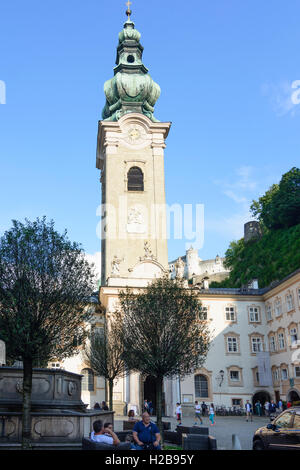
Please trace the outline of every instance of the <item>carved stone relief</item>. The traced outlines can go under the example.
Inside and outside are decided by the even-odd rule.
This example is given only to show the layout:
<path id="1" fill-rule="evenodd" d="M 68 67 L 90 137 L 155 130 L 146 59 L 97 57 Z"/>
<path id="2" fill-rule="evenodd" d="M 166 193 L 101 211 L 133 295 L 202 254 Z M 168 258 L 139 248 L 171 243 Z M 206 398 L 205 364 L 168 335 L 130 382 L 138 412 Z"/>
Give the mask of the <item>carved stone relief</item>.
<path id="1" fill-rule="evenodd" d="M 143 215 L 136 207 L 133 207 L 129 209 L 127 221 L 127 232 L 130 233 L 139 233 L 137 234 L 145 233 L 146 229 L 146 228 Z"/>

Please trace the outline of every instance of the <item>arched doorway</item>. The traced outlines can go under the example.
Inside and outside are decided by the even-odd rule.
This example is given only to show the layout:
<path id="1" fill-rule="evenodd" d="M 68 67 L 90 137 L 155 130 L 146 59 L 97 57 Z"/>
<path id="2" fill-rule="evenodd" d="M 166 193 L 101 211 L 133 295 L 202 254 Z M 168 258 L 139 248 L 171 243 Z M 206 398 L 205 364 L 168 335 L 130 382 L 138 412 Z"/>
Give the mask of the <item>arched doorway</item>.
<path id="1" fill-rule="evenodd" d="M 265 413 L 264 405 L 266 401 L 271 402 L 271 398 L 269 393 L 265 391 L 259 391 L 253 395 L 252 400 L 253 411 L 256 415 L 257 413 L 257 409 L 256 411 L 255 405 L 258 401 L 261 403 L 262 407 L 262 414 L 266 414 Z"/>
<path id="2" fill-rule="evenodd" d="M 152 376 L 148 376 L 144 382 L 144 401 L 146 398 L 148 402 L 152 402 L 153 413 L 151 414 L 155 415 L 156 411 L 156 384 L 155 380 Z M 145 409 L 141 410 L 144 411 L 144 410 Z"/>
<path id="3" fill-rule="evenodd" d="M 288 392 L 287 400 L 293 403 L 293 402 L 297 402 L 300 401 L 300 396 L 299 392 L 295 390 L 292 390 Z"/>

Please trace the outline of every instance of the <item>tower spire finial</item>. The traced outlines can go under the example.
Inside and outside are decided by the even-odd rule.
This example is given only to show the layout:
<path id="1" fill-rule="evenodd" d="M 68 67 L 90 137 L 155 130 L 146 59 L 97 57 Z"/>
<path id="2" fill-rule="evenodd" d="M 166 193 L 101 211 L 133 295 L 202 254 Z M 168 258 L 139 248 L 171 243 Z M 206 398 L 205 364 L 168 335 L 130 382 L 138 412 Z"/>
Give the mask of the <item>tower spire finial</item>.
<path id="1" fill-rule="evenodd" d="M 126 15 L 128 16 L 128 20 L 130 21 L 130 17 L 132 13 L 131 9 L 130 8 L 131 4 L 132 6 L 132 2 L 129 1 L 131 0 L 128 0 L 126 4 L 127 6 Z"/>

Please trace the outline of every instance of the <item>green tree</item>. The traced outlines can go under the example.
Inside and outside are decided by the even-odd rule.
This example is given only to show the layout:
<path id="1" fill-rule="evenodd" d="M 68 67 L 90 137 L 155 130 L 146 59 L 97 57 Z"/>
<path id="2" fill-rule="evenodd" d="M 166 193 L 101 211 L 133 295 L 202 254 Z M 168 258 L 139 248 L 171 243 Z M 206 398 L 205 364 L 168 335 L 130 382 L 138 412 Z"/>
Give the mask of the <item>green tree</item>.
<path id="1" fill-rule="evenodd" d="M 0 238 L 0 337 L 6 344 L 8 358 L 23 361 L 23 403 L 22 446 L 25 450 L 31 448 L 31 399 L 33 366 L 56 357 L 63 359 L 74 354 L 77 349 L 77 344 L 83 342 L 86 336 L 85 322 L 89 319 L 90 315 L 86 308 L 89 298 L 93 291 L 94 274 L 79 244 L 68 241 L 66 230 L 62 235 L 55 231 L 53 221 L 47 223 L 45 217 L 32 222 L 27 220 L 23 223 L 14 220 L 12 227 Z"/>
<path id="2" fill-rule="evenodd" d="M 300 169 L 293 167 L 291 170 L 283 175 L 279 184 L 275 184 L 257 201 L 253 201 L 250 209 L 252 213 L 266 228 L 271 230 L 291 227 L 300 223 Z"/>
<path id="3" fill-rule="evenodd" d="M 119 299 L 120 303 L 120 308 L 116 314 L 116 323 L 120 328 L 120 336 L 124 351 L 123 355 L 127 370 L 139 372 L 144 376 L 152 376 L 156 382 L 157 424 L 163 437 L 162 420 L 162 391 L 164 378 L 182 377 L 190 374 L 204 362 L 209 346 L 209 331 L 205 321 L 201 321 L 201 303 L 198 299 L 198 294 L 196 290 L 186 289 L 180 280 L 170 280 L 166 278 L 157 279 L 140 293 L 133 292 L 128 289 L 120 293 Z"/>
<path id="4" fill-rule="evenodd" d="M 124 375 L 125 368 L 123 360 L 123 347 L 118 334 L 118 327 L 116 329 L 115 320 L 111 318 L 108 326 L 105 322 L 104 328 L 100 328 L 94 329 L 89 336 L 89 342 L 85 343 L 84 351 L 87 363 L 89 364 L 90 368 L 94 370 L 98 376 L 104 377 L 108 381 L 109 395 L 109 407 L 111 411 L 113 408 L 113 393 L 114 381 Z"/>
<path id="5" fill-rule="evenodd" d="M 211 283 L 209 287 L 214 288 L 228 287 L 231 288 L 239 288 L 243 285 L 246 285 L 252 278 L 258 278 L 260 287 L 265 287 L 269 285 L 274 281 L 282 279 L 300 267 L 300 224 L 292 227 L 266 231 L 260 239 L 256 240 L 251 240 L 245 243 L 243 239 L 231 243 L 225 254 L 225 265 L 231 270 L 229 278 L 219 283 Z"/>

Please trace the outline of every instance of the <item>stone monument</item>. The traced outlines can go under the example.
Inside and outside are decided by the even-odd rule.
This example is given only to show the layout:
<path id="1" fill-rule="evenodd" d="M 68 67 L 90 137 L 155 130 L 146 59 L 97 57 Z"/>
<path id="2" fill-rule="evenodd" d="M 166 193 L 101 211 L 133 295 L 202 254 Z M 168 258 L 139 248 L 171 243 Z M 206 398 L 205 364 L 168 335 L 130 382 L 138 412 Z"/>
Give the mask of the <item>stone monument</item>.
<path id="1" fill-rule="evenodd" d="M 32 445 L 34 449 L 81 449 L 82 437 L 88 437 L 92 429 L 93 422 L 98 419 L 105 421 L 113 422 L 114 412 L 110 411 L 88 410 L 81 399 L 81 376 L 61 369 L 33 369 L 31 405 L 32 433 Z M 23 369 L 14 367 L 0 367 L 0 450 L 20 448 L 22 437 L 22 413 Z"/>

